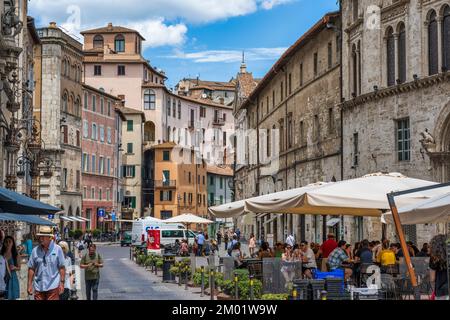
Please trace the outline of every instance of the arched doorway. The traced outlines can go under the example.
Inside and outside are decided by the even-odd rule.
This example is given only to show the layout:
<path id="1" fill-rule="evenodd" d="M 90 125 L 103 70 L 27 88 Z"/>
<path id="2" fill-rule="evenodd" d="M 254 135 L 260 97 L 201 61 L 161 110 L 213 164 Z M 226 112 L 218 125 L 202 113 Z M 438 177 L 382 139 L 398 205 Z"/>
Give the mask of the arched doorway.
<path id="1" fill-rule="evenodd" d="M 437 120 L 435 129 L 434 134 L 436 140 L 433 152 L 429 152 L 436 181 L 441 182 L 450 182 L 450 103 L 448 103 L 441 112 Z"/>
<path id="2" fill-rule="evenodd" d="M 147 143 L 154 143 L 155 141 L 155 124 L 151 121 L 149 121 L 145 123 L 144 128 L 144 141 Z"/>

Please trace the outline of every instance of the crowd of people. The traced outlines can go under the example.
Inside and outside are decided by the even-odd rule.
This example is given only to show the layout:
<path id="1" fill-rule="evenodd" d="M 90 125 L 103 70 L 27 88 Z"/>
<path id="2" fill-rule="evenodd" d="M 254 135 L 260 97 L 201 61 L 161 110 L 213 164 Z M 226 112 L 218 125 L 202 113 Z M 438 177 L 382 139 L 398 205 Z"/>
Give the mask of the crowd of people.
<path id="1" fill-rule="evenodd" d="M 28 268 L 27 292 L 29 296 L 34 296 L 34 300 L 68 300 L 72 298 L 75 291 L 75 277 L 74 266 L 75 258 L 66 241 L 60 239 L 53 228 L 45 226 L 39 226 L 35 237 L 39 244 L 33 248 L 32 241 L 32 235 L 26 235 L 22 243 L 18 246 L 12 236 L 6 236 L 0 229 L 0 300 L 16 300 L 20 298 L 20 285 L 18 273 L 24 267 Z M 80 268 L 85 270 L 86 298 L 91 301 L 91 292 L 94 300 L 98 299 L 97 295 L 100 270 L 103 266 L 103 261 L 101 257 L 96 251 L 96 245 L 87 239 L 83 246 L 86 252 L 80 254 L 81 259 Z M 22 263 L 27 260 L 26 264 Z"/>

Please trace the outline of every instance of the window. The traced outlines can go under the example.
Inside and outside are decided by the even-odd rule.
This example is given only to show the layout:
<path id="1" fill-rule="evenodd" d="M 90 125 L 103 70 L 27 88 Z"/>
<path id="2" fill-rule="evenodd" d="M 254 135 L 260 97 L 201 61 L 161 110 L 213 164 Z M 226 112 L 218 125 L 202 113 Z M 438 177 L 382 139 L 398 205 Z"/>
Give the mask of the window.
<path id="1" fill-rule="evenodd" d="M 62 100 L 62 108 L 64 112 L 68 112 L 68 97 L 66 93 L 64 93 Z"/>
<path id="2" fill-rule="evenodd" d="M 127 196 L 129 197 L 124 197 L 123 206 L 123 207 L 128 208 L 136 208 L 136 197 L 131 197 Z"/>
<path id="3" fill-rule="evenodd" d="M 267 157 L 270 157 L 271 155 L 271 148 L 270 133 L 270 129 L 267 129 L 266 136 L 266 153 Z"/>
<path id="4" fill-rule="evenodd" d="M 160 201 L 172 201 L 172 191 L 160 191 Z"/>
<path id="5" fill-rule="evenodd" d="M 405 25 L 402 23 L 399 28 L 398 43 L 398 70 L 399 74 L 398 75 L 399 83 L 404 83 L 406 80 L 406 40 Z"/>
<path id="6" fill-rule="evenodd" d="M 104 45 L 104 40 L 102 36 L 100 35 L 96 35 L 93 40 L 93 47 L 98 49 L 99 48 L 103 49 Z"/>
<path id="7" fill-rule="evenodd" d="M 103 142 L 104 142 L 104 138 L 105 134 L 104 130 L 104 126 L 100 126 L 100 131 L 99 129 L 100 133 L 100 141 Z"/>
<path id="8" fill-rule="evenodd" d="M 103 157 L 99 157 L 99 174 L 104 174 L 104 159 Z"/>
<path id="9" fill-rule="evenodd" d="M 89 125 L 87 120 L 83 120 L 83 136 L 84 138 L 88 138 L 89 133 L 89 129 L 88 127 Z"/>
<path id="10" fill-rule="evenodd" d="M 102 72 L 102 68 L 101 65 L 95 65 L 94 68 L 94 76 L 101 76 Z"/>
<path id="11" fill-rule="evenodd" d="M 353 136 L 353 166 L 358 166 L 359 162 L 359 147 L 358 142 L 359 136 L 358 138 L 358 133 L 354 133 Z"/>
<path id="12" fill-rule="evenodd" d="M 110 201 L 110 189 L 107 189 L 106 192 L 106 200 L 109 201 Z"/>
<path id="13" fill-rule="evenodd" d="M 283 101 L 284 97 L 284 86 L 283 81 L 281 81 L 280 86 L 280 99 L 281 97 L 280 101 Z"/>
<path id="14" fill-rule="evenodd" d="M 133 152 L 133 143 L 127 143 L 127 152 L 128 154 L 132 154 Z"/>
<path id="15" fill-rule="evenodd" d="M 300 66 L 300 86 L 303 86 L 303 63 L 301 63 Z"/>
<path id="16" fill-rule="evenodd" d="M 111 175 L 111 160 L 109 157 L 107 160 L 107 164 L 106 173 L 107 175 Z"/>
<path id="17" fill-rule="evenodd" d="M 125 71 L 125 66 L 123 65 L 119 65 L 118 68 L 118 76 L 125 76 L 126 72 Z"/>
<path id="18" fill-rule="evenodd" d="M 86 91 L 84 94 L 84 109 L 88 109 L 88 94 Z"/>
<path id="19" fill-rule="evenodd" d="M 153 90 L 147 89 L 144 92 L 144 110 L 155 110 L 155 93 Z"/>
<path id="20" fill-rule="evenodd" d="M 81 115 L 81 108 L 80 101 L 81 101 L 80 97 L 77 97 L 77 98 L 74 105 L 74 110 L 75 108 L 74 112 L 76 116 L 80 117 Z"/>
<path id="21" fill-rule="evenodd" d="M 109 126 L 107 129 L 107 140 L 108 144 L 111 144 L 112 142 L 112 134 L 111 129 Z"/>
<path id="22" fill-rule="evenodd" d="M 161 215 L 161 219 L 163 220 L 167 219 L 172 218 L 173 214 L 173 212 L 171 211 L 166 210 L 162 210 L 160 213 Z"/>
<path id="23" fill-rule="evenodd" d="M 302 121 L 300 121 L 300 142 L 301 146 L 304 146 L 306 141 L 306 138 L 304 128 L 304 122 Z"/>
<path id="24" fill-rule="evenodd" d="M 397 143 L 398 161 L 408 161 L 411 159 L 410 142 L 410 127 L 409 118 L 405 118 L 407 119 L 398 120 L 397 123 Z"/>
<path id="25" fill-rule="evenodd" d="M 446 71 L 450 70 L 450 6 L 446 6 L 443 12 L 442 32 L 443 38 L 443 66 L 445 71 Z"/>
<path id="26" fill-rule="evenodd" d="M 220 189 L 223 189 L 223 184 L 224 180 L 223 182 L 223 177 L 220 177 Z"/>
<path id="27" fill-rule="evenodd" d="M 83 199 L 87 199 L 87 187 L 84 187 L 83 190 Z"/>
<path id="28" fill-rule="evenodd" d="M 125 50 L 125 39 L 123 35 L 117 35 L 115 38 L 115 51 L 118 52 L 124 52 Z"/>
<path id="29" fill-rule="evenodd" d="M 358 59 L 356 49 L 356 45 L 354 44 L 352 48 L 352 90 L 353 88 L 352 96 L 356 96 L 358 88 L 358 80 L 357 82 L 358 74 L 357 67 L 358 63 Z"/>
<path id="30" fill-rule="evenodd" d="M 133 130 L 133 120 L 127 120 L 127 130 L 128 132 L 132 132 Z"/>
<path id="31" fill-rule="evenodd" d="M 289 73 L 288 78 L 288 94 L 290 95 L 292 92 L 292 77 L 291 73 Z"/>
<path id="32" fill-rule="evenodd" d="M 389 28 L 387 32 L 387 82 L 388 86 L 391 86 L 395 85 L 395 63 L 396 65 L 395 58 L 395 39 L 393 33 L 393 29 Z"/>
<path id="33" fill-rule="evenodd" d="M 172 108 L 172 115 L 175 119 L 176 117 L 176 101 L 174 98 Z"/>
<path id="34" fill-rule="evenodd" d="M 314 115 L 314 135 L 315 141 L 319 140 L 320 134 L 319 121 L 319 117 L 318 115 Z"/>
<path id="35" fill-rule="evenodd" d="M 334 115 L 333 108 L 329 108 L 328 113 L 328 133 L 331 134 L 334 132 Z"/>
<path id="36" fill-rule="evenodd" d="M 94 122 L 92 125 L 91 138 L 93 140 L 97 140 L 97 126 Z"/>
<path id="37" fill-rule="evenodd" d="M 163 153 L 163 161 L 170 161 L 170 151 L 166 150 L 164 150 Z"/>
<path id="38" fill-rule="evenodd" d="M 214 184 L 214 176 L 210 176 L 210 185 L 213 186 Z"/>
<path id="39" fill-rule="evenodd" d="M 108 101 L 107 105 L 108 103 L 108 111 L 107 115 L 110 116 L 111 116 L 111 101 Z"/>
<path id="40" fill-rule="evenodd" d="M 188 175 L 188 182 L 191 183 L 191 172 L 189 172 Z"/>
<path id="41" fill-rule="evenodd" d="M 269 111 L 269 96 L 267 96 L 266 99 L 266 112 L 268 115 Z"/>
<path id="42" fill-rule="evenodd" d="M 288 116 L 287 127 L 287 136 L 288 148 L 292 148 L 293 133 L 292 117 L 292 113 L 291 112 Z"/>
<path id="43" fill-rule="evenodd" d="M 171 102 L 170 97 L 167 103 L 167 115 L 170 116 L 171 116 Z"/>
<path id="44" fill-rule="evenodd" d="M 358 19 L 359 14 L 359 10 L 358 1 L 360 0 L 353 0 L 352 3 L 352 10 L 353 18 L 353 22 L 356 22 Z"/>
<path id="45" fill-rule="evenodd" d="M 272 96 L 272 107 L 275 108 L 275 92 L 273 89 Z"/>
<path id="46" fill-rule="evenodd" d="M 79 147 L 81 146 L 80 131 L 78 130 L 76 130 L 76 146 Z"/>
<path id="47" fill-rule="evenodd" d="M 428 48 L 429 70 L 429 75 L 433 75 L 439 73 L 438 66 L 438 34 L 437 25 L 436 12 L 432 11 L 429 16 L 428 33 Z"/>
<path id="48" fill-rule="evenodd" d="M 92 173 L 95 173 L 96 171 L 96 156 L 94 155 L 92 155 L 92 166 L 91 170 L 92 168 Z"/>
<path id="49" fill-rule="evenodd" d="M 328 45 L 328 69 L 331 69 L 332 67 L 333 60 L 332 59 L 333 55 L 332 48 L 332 42 L 329 42 Z"/>
<path id="50" fill-rule="evenodd" d="M 205 176 L 203 176 L 202 179 L 203 185 L 205 185 Z"/>
<path id="51" fill-rule="evenodd" d="M 95 199 L 95 187 L 92 187 L 91 190 L 91 199 Z"/>
<path id="52" fill-rule="evenodd" d="M 94 95 L 92 95 L 92 111 L 95 112 L 96 112 L 96 96 Z"/>
<path id="53" fill-rule="evenodd" d="M 284 123 L 284 119 L 281 119 L 279 120 L 280 128 L 279 143 L 280 151 L 284 151 L 285 149 L 285 140 Z"/>
<path id="54" fill-rule="evenodd" d="M 104 112 L 104 100 L 102 97 L 100 100 L 100 112 L 103 116 Z"/>
<path id="55" fill-rule="evenodd" d="M 86 156 L 86 172 L 90 172 L 90 157 L 87 153 Z"/>
<path id="56" fill-rule="evenodd" d="M 83 172 L 87 172 L 88 170 L 88 155 L 85 153 L 83 153 L 82 158 L 82 170 Z"/>
<path id="57" fill-rule="evenodd" d="M 123 173 L 122 171 L 123 177 L 128 178 L 134 178 L 135 176 L 135 166 L 131 165 L 126 165 L 122 167 L 123 169 Z"/>
<path id="58" fill-rule="evenodd" d="M 226 147 L 227 143 L 227 133 L 225 132 L 223 132 L 223 146 Z"/>
<path id="59" fill-rule="evenodd" d="M 220 195 L 220 204 L 223 204 L 224 203 L 224 199 L 223 195 Z"/>
<path id="60" fill-rule="evenodd" d="M 103 189 L 99 188 L 99 199 L 97 200 L 102 201 L 102 190 Z"/>
<path id="61" fill-rule="evenodd" d="M 317 76 L 318 74 L 318 53 L 316 53 L 318 52 L 314 53 L 314 76 Z"/>

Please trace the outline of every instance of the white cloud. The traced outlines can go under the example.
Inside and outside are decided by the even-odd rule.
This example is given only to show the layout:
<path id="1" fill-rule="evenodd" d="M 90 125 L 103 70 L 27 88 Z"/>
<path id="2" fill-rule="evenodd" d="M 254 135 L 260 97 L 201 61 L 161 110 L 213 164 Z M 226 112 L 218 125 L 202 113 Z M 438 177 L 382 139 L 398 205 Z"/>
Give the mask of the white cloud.
<path id="1" fill-rule="evenodd" d="M 196 63 L 231 63 L 238 62 L 242 60 L 242 51 L 234 50 L 209 50 L 196 52 L 186 53 L 176 49 L 173 55 L 161 57 L 161 58 L 182 59 L 186 60 L 190 60 Z M 271 60 L 278 59 L 288 48 L 252 48 L 245 50 L 245 60 L 248 61 L 267 60 Z"/>
<path id="2" fill-rule="evenodd" d="M 178 45 L 184 43 L 187 30 L 187 24 L 198 24 L 209 23 L 234 17 L 247 15 L 255 12 L 260 9 L 270 9 L 291 0 L 144 0 L 34 0 L 29 3 L 31 15 L 37 18 L 39 25 L 46 25 L 51 21 L 55 21 L 73 33 L 77 34 L 82 30 L 103 26 L 110 22 L 115 25 L 119 25 L 139 28 L 148 42 L 145 46 Z"/>

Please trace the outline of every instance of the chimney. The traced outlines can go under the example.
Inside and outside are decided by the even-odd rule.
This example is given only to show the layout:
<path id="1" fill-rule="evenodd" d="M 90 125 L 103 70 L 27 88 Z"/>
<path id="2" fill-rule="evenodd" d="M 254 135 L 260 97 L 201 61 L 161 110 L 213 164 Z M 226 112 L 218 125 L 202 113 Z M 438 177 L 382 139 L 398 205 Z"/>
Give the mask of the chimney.
<path id="1" fill-rule="evenodd" d="M 113 28 L 113 26 L 112 22 L 109 22 L 107 28 L 109 29 L 107 30 L 112 30 Z"/>
<path id="2" fill-rule="evenodd" d="M 219 102 L 220 100 L 220 104 L 224 105 L 224 97 L 220 97 Z"/>
<path id="3" fill-rule="evenodd" d="M 57 28 L 57 26 L 56 22 L 50 22 L 49 24 L 49 28 Z"/>

